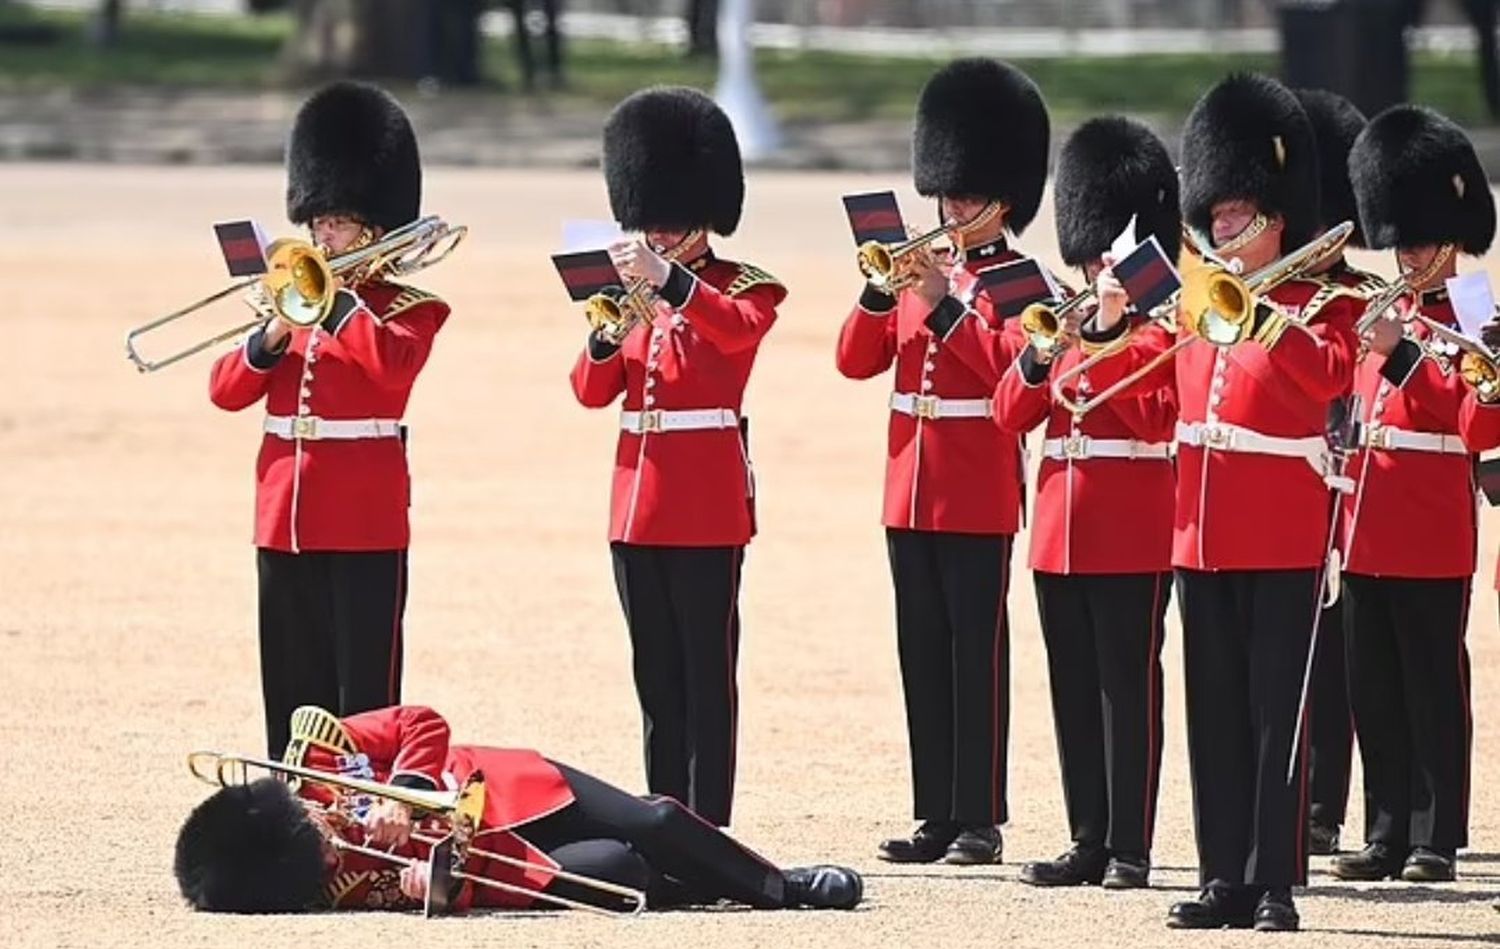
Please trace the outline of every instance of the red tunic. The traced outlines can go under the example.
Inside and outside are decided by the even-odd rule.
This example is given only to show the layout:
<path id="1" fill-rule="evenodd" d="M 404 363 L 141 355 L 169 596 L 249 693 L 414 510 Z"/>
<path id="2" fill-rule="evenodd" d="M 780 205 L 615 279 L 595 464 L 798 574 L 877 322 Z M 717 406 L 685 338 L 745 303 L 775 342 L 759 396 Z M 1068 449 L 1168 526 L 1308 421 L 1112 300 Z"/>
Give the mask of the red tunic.
<path id="1" fill-rule="evenodd" d="M 1450 578 L 1471 576 L 1476 568 L 1478 516 L 1472 456 L 1465 454 L 1377 448 L 1364 448 L 1351 459 L 1349 474 L 1356 482 L 1356 492 L 1345 496 L 1342 508 L 1345 570 L 1353 574 L 1410 578 Z M 1388 357 L 1369 352 L 1356 367 L 1355 392 L 1362 399 L 1362 425 L 1376 434 L 1382 428 L 1449 435 L 1458 446 L 1460 410 L 1468 387 L 1457 371 L 1457 355 L 1449 362 L 1424 357 L 1419 343 L 1408 338 Z M 1451 326 L 1456 321 L 1445 294 L 1426 295 L 1420 311 L 1427 317 Z M 1408 331 L 1417 341 L 1431 336 L 1424 326 L 1412 322 Z M 1410 305 L 1403 301 L 1401 313 L 1410 313 Z"/>
<path id="2" fill-rule="evenodd" d="M 412 387 L 450 310 L 444 302 L 422 292 L 387 283 L 367 283 L 356 288 L 360 304 L 331 332 L 323 327 L 294 330 L 286 351 L 265 371 L 251 365 L 245 343 L 218 359 L 212 368 L 209 392 L 214 404 L 231 412 L 265 400 L 267 415 L 282 417 L 310 416 L 322 420 L 399 420 L 405 411 Z M 254 544 L 279 551 L 345 551 L 405 549 L 409 544 L 409 472 L 402 438 L 292 440 L 266 433 L 258 457 Z"/>
<path id="3" fill-rule="evenodd" d="M 555 812 L 572 803 L 573 795 L 559 770 L 535 751 L 449 744 L 448 724 L 433 710 L 417 706 L 396 706 L 342 718 L 345 745 L 357 750 L 343 755 L 321 745 L 308 748 L 305 767 L 385 782 L 428 784 L 435 788 L 457 789 L 471 774 L 482 772 L 485 782 L 485 811 L 472 846 L 536 864 L 536 869 L 525 870 L 471 855 L 463 871 L 538 890 L 547 885 L 557 864 L 512 829 Z M 343 853 L 329 888 L 329 903 L 336 908 L 402 908 L 416 905 L 399 897 L 399 869 L 387 862 L 360 854 Z M 525 907 L 533 902 L 528 897 L 466 883 L 455 905 Z M 306 782 L 298 793 L 326 802 L 326 791 Z M 423 857 L 426 847 L 413 843 L 398 851 L 402 856 Z"/>
<path id="4" fill-rule="evenodd" d="M 572 369 L 571 384 L 579 403 L 591 408 L 605 408 L 623 393 L 624 411 L 660 410 L 673 411 L 728 409 L 740 416 L 744 391 L 761 341 L 776 319 L 776 309 L 787 293 L 777 281 L 755 268 L 705 255 L 690 265 L 696 276 L 687 300 L 677 312 L 660 302 L 652 326 L 636 326 L 618 350 L 597 361 L 586 348 Z M 617 444 L 611 494 L 609 541 L 635 544 L 692 547 L 745 545 L 753 535 L 753 480 L 745 445 L 736 427 L 713 429 L 637 433 L 622 430 Z"/>
<path id="5" fill-rule="evenodd" d="M 972 258 L 953 273 L 952 297 L 968 301 L 968 314 L 955 323 L 945 339 L 938 338 L 926 324 L 933 309 L 911 290 L 901 292 L 894 308 L 879 313 L 858 304 L 844 322 L 837 345 L 836 365 L 848 379 L 869 379 L 894 366 L 895 393 L 967 400 L 991 400 L 1003 374 L 1027 344 L 1014 313 L 1000 314 L 987 293 L 975 291 L 977 273 L 1021 259 L 1014 251 L 1002 250 L 993 256 Z M 1002 430 L 983 417 L 926 419 L 891 411 L 882 524 L 892 528 L 977 534 L 1014 534 L 1020 526 L 1023 478 L 1020 437 Z"/>
<path id="6" fill-rule="evenodd" d="M 1164 385 L 1174 390 L 1181 422 L 1233 425 L 1267 436 L 1292 439 L 1325 438 L 1329 403 L 1351 387 L 1357 342 L 1352 326 L 1364 302 L 1345 291 L 1317 281 L 1294 279 L 1271 291 L 1268 296 L 1285 314 L 1296 316 L 1311 308 L 1310 326 L 1291 323 L 1270 348 L 1252 339 L 1226 350 L 1197 339 L 1180 350 L 1175 358 L 1126 392 L 1131 395 Z M 1182 443 L 1178 447 L 1176 512 L 1173 545 L 1173 566 L 1197 570 L 1263 570 L 1317 568 L 1325 562 L 1332 507 L 1324 473 L 1302 458 L 1218 450 Z M 1154 326 L 1142 330 L 1113 358 L 1105 360 L 1092 375 L 1095 388 L 1103 389 L 1174 342 Z"/>
<path id="7" fill-rule="evenodd" d="M 1040 464 L 1031 538 L 1030 565 L 1033 570 L 1058 574 L 1117 574 L 1167 571 L 1171 565 L 1174 477 L 1172 459 L 1070 458 L 1044 457 Z M 1045 438 L 1069 440 L 1078 455 L 1090 440 L 1127 440 L 1164 446 L 1172 441 L 1176 416 L 1173 394 L 1166 389 L 1113 399 L 1078 420 L 1051 398 L 1051 380 L 1089 355 L 1075 345 L 1055 359 L 1049 374 L 1028 376 L 1031 358 L 1020 358 L 1003 377 L 994 394 L 997 425 L 1021 435 L 1046 421 Z M 1076 398 L 1080 390 L 1096 392 L 1087 372 L 1065 388 L 1065 394 Z"/>

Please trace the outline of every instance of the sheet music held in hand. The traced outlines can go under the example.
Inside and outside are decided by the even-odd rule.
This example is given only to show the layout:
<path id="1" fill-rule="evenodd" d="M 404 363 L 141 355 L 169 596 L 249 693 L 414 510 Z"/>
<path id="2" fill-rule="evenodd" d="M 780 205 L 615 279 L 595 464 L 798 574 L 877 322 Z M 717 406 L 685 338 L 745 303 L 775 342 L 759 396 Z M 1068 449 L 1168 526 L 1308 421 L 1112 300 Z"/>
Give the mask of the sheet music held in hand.
<path id="1" fill-rule="evenodd" d="M 1115 263 L 1114 272 L 1138 312 L 1145 314 L 1166 302 L 1181 286 L 1181 277 L 1163 251 L 1155 235 L 1153 235 Z"/>
<path id="2" fill-rule="evenodd" d="M 562 251 L 568 253 L 597 248 L 606 248 L 628 237 L 615 221 L 601 219 L 568 219 L 563 222 Z"/>
<path id="3" fill-rule="evenodd" d="M 882 191 L 847 195 L 842 198 L 855 241 L 858 245 L 870 241 L 890 244 L 904 242 L 908 236 L 894 192 Z"/>
<path id="4" fill-rule="evenodd" d="M 1061 300 L 1061 292 L 1049 273 L 1033 259 L 1024 258 L 1017 261 L 985 270 L 978 275 L 979 287 L 991 301 L 1002 318 L 1016 317 L 1030 304 L 1047 300 Z"/>
<path id="5" fill-rule="evenodd" d="M 1482 328 L 1495 318 L 1495 299 L 1488 275 L 1485 271 L 1474 271 L 1447 279 L 1446 286 L 1460 330 L 1464 335 L 1476 340 L 1480 339 Z"/>
<path id="6" fill-rule="evenodd" d="M 1136 238 L 1136 230 L 1137 216 L 1133 214 L 1120 233 L 1114 240 L 1110 246 L 1109 253 L 1117 263 L 1125 258 L 1134 250 L 1138 248 L 1141 242 Z"/>
<path id="7" fill-rule="evenodd" d="M 591 250 L 579 252 L 552 255 L 552 260 L 572 301 L 581 301 L 609 287 L 624 287 L 625 283 L 606 250 Z"/>
<path id="8" fill-rule="evenodd" d="M 231 277 L 247 277 L 266 273 L 268 269 L 266 254 L 269 243 L 257 223 L 251 219 L 213 224 L 214 231 Z"/>

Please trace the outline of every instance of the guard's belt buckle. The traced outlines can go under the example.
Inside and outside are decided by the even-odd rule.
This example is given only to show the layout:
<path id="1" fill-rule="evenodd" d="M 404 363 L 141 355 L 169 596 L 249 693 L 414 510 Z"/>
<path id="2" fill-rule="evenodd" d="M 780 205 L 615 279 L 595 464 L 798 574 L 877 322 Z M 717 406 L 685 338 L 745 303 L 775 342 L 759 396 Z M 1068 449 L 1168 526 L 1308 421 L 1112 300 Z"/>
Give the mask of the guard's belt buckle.
<path id="1" fill-rule="evenodd" d="M 915 417 L 930 420 L 934 420 L 940 418 L 940 397 L 932 395 L 920 395 L 913 398 L 913 413 Z"/>
<path id="2" fill-rule="evenodd" d="M 317 418 L 312 416 L 298 416 L 293 419 L 292 426 L 292 434 L 294 438 L 301 440 L 315 440 L 317 436 Z"/>
<path id="3" fill-rule="evenodd" d="M 1369 426 L 1366 430 L 1366 443 L 1368 447 L 1383 450 L 1389 450 L 1391 446 L 1391 430 L 1378 424 Z"/>
<path id="4" fill-rule="evenodd" d="M 660 409 L 643 410 L 640 414 L 638 428 L 639 433 L 660 433 L 663 429 L 663 415 Z"/>
<path id="5" fill-rule="evenodd" d="M 1062 443 L 1063 454 L 1065 458 L 1076 460 L 1083 460 L 1088 456 L 1090 440 L 1088 435 L 1078 434 L 1065 437 Z"/>
<path id="6" fill-rule="evenodd" d="M 1208 425 L 1202 431 L 1202 444 L 1207 447 L 1223 450 L 1227 450 L 1230 446 L 1232 439 L 1231 431 L 1219 425 Z"/>

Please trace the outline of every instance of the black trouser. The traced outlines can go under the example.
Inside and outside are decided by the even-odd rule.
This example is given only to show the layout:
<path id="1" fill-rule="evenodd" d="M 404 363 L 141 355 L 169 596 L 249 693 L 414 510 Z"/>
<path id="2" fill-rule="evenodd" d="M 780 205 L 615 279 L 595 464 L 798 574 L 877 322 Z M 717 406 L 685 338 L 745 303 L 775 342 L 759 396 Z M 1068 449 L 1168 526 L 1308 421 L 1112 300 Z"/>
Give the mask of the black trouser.
<path id="1" fill-rule="evenodd" d="M 1052 701 L 1065 803 L 1072 840 L 1079 845 L 1143 859 L 1149 855 L 1156 808 L 1162 740 L 1162 679 L 1161 654 L 1165 613 L 1170 595 L 1171 574 L 1067 575 L 1036 572 L 1034 578 L 1041 624 L 1047 651 Z"/>
<path id="2" fill-rule="evenodd" d="M 634 680 L 643 715 L 647 785 L 653 794 L 672 796 L 715 825 L 726 826 L 730 820 L 734 781 L 737 710 L 736 670 L 739 635 L 738 596 L 743 547 L 692 548 L 611 544 L 616 585 L 632 642 Z"/>
<path id="3" fill-rule="evenodd" d="M 1351 697 L 1364 772 L 1367 841 L 1387 844 L 1399 851 L 1420 845 L 1450 855 L 1467 844 L 1469 763 L 1471 744 L 1469 660 L 1465 639 L 1471 579 L 1404 579 L 1346 575 L 1344 583 L 1347 656 Z"/>
<path id="4" fill-rule="evenodd" d="M 400 703 L 401 690 L 404 610 L 407 593 L 407 554 L 406 550 L 288 553 L 258 547 L 257 566 L 259 585 L 259 643 L 268 755 L 279 759 L 289 739 L 289 719 L 295 707 L 314 704 L 340 717 Z"/>
<path id="5" fill-rule="evenodd" d="M 575 798 L 565 809 L 516 829 L 519 835 L 554 858 L 564 870 L 644 890 L 651 906 L 705 903 L 726 899 L 758 908 L 779 908 L 785 905 L 783 875 L 777 868 L 671 798 L 642 799 L 570 767 L 557 763 Z M 603 906 L 614 906 L 616 901 L 569 881 L 553 880 L 548 891 Z"/>
<path id="6" fill-rule="evenodd" d="M 1306 731 L 1290 783 L 1287 772 L 1312 626 L 1322 588 L 1319 570 L 1218 571 L 1178 570 L 1178 592 L 1183 625 L 1188 738 L 1201 883 L 1274 888 L 1303 884 L 1306 876 Z"/>
<path id="7" fill-rule="evenodd" d="M 1309 750 L 1310 819 L 1316 824 L 1336 829 L 1344 822 L 1349 788 L 1353 730 L 1346 673 L 1343 620 L 1343 597 L 1323 612 L 1320 618 L 1308 712 Z"/>
<path id="8" fill-rule="evenodd" d="M 1006 599 L 1012 538 L 1007 535 L 979 535 L 887 529 L 888 549 L 895 591 L 898 646 L 909 734 L 915 817 L 919 820 L 951 820 L 968 825 L 994 825 L 1007 821 L 1006 780 L 1008 725 L 1009 650 Z"/>

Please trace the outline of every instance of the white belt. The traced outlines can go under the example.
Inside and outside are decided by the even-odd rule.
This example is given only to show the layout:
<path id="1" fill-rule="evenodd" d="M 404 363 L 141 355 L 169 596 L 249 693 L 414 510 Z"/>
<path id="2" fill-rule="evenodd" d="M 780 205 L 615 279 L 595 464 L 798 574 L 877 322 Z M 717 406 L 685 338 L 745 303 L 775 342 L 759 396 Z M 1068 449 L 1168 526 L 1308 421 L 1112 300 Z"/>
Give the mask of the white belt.
<path id="1" fill-rule="evenodd" d="M 1128 459 L 1169 459 L 1171 455 L 1171 444 L 1164 442 L 1147 442 L 1131 439 L 1102 439 L 1084 435 L 1072 436 L 1046 439 L 1043 444 L 1044 457 L 1054 460 L 1083 460 L 1091 458 Z"/>
<path id="2" fill-rule="evenodd" d="M 330 420 L 312 416 L 267 416 L 264 421 L 264 432 L 288 440 L 351 440 L 400 437 L 401 421 L 385 419 L 344 419 Z"/>
<path id="3" fill-rule="evenodd" d="M 1176 427 L 1176 438 L 1179 443 L 1218 451 L 1255 454 L 1304 459 L 1322 474 L 1325 470 L 1328 453 L 1327 444 L 1323 436 L 1311 436 L 1295 438 L 1264 435 L 1253 430 L 1226 423 L 1186 423 L 1179 421 Z"/>
<path id="4" fill-rule="evenodd" d="M 738 423 L 734 410 L 721 408 L 701 410 L 667 410 L 655 409 L 643 411 L 621 411 L 620 426 L 623 431 L 638 435 L 650 432 L 664 432 L 725 429 L 735 428 Z"/>
<path id="5" fill-rule="evenodd" d="M 923 395 L 896 392 L 891 395 L 889 405 L 893 411 L 916 418 L 927 419 L 960 418 L 990 418 L 993 414 L 992 399 L 946 399 L 931 395 Z"/>
<path id="6" fill-rule="evenodd" d="M 1362 428 L 1360 436 L 1360 446 L 1372 449 L 1391 451 L 1409 451 L 1444 454 L 1468 455 L 1469 451 L 1459 435 L 1413 431 L 1375 424 Z"/>

